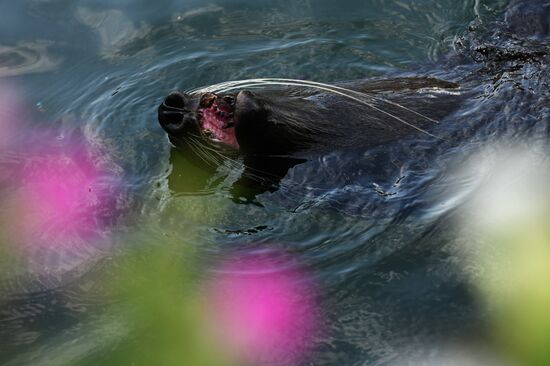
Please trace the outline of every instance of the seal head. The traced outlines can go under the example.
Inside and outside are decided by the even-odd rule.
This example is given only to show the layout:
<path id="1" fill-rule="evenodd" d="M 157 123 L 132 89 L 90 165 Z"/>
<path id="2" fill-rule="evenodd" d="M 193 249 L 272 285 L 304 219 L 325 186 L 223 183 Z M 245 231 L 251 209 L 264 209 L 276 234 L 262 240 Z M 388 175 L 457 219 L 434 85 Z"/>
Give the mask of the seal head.
<path id="1" fill-rule="evenodd" d="M 319 135 L 322 118 L 317 112 L 319 106 L 302 98 L 290 98 L 285 95 L 254 93 L 246 89 L 237 93 L 219 95 L 209 92 L 198 95 L 192 95 L 177 91 L 170 93 L 158 108 L 158 119 L 161 126 L 168 134 L 171 142 L 178 148 L 190 143 L 205 142 L 221 147 L 238 151 L 245 154 L 277 155 L 305 149 L 315 141 L 315 135 Z M 333 129 L 325 133 L 334 135 Z"/>
<path id="2" fill-rule="evenodd" d="M 240 149 L 235 134 L 234 119 L 235 97 L 231 95 L 219 96 L 212 93 L 205 93 L 199 96 L 193 96 L 177 91 L 169 94 L 158 108 L 158 119 L 161 126 L 168 134 L 171 142 L 177 146 L 182 145 L 194 140 L 205 140 L 234 149 Z"/>

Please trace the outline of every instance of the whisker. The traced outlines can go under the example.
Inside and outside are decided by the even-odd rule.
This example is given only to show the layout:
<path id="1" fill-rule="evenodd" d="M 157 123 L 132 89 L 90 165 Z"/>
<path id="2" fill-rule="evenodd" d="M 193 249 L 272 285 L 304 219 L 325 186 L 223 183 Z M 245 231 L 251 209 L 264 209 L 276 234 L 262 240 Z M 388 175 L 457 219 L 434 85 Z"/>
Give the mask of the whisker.
<path id="1" fill-rule="evenodd" d="M 237 81 L 230 81 L 192 90 L 189 92 L 204 92 L 208 91 L 213 92 L 219 91 L 218 92 L 231 90 L 238 87 L 269 85 L 282 85 L 305 86 L 305 87 L 316 86 L 327 88 L 331 90 L 336 90 L 383 102 L 393 105 L 439 125 L 440 122 L 427 116 L 412 109 L 402 105 L 396 102 L 350 89 L 334 85 L 312 81 L 294 79 L 276 78 L 259 78 Z M 250 83 L 254 85 L 246 85 Z"/>
<path id="2" fill-rule="evenodd" d="M 189 145 L 191 149 L 194 153 L 196 155 L 202 160 L 209 165 L 216 165 L 219 163 L 218 162 L 215 156 L 214 156 L 209 152 L 204 149 L 201 142 L 196 141 L 193 137 L 189 137 Z"/>
<path id="3" fill-rule="evenodd" d="M 311 81 L 302 81 L 305 83 L 313 85 L 317 85 L 329 87 L 341 91 L 346 92 L 360 96 L 368 97 L 374 99 L 372 100 L 380 101 L 396 106 L 414 114 L 437 124 L 440 122 L 431 118 L 400 104 L 386 99 L 360 92 L 350 89 L 328 84 Z M 290 81 L 296 81 L 293 79 L 277 79 L 275 80 Z"/>
<path id="4" fill-rule="evenodd" d="M 401 108 L 433 122 L 438 124 L 439 122 L 424 115 L 399 104 L 382 98 L 378 98 L 359 92 L 345 88 L 323 83 L 293 79 L 265 78 L 260 78 L 256 79 L 251 79 L 236 81 L 230 81 L 192 90 L 191 93 L 214 92 L 224 92 L 236 89 L 250 87 L 258 87 L 266 85 L 299 86 L 313 88 L 330 92 L 351 99 L 392 118 L 399 122 L 427 135 L 439 139 L 441 138 L 413 124 L 362 99 L 370 98 L 391 104 Z"/>
<path id="5" fill-rule="evenodd" d="M 228 156 L 217 149 L 213 147 L 203 143 L 200 140 L 197 136 L 193 136 L 193 142 L 196 148 L 200 150 L 202 154 L 210 158 L 215 164 L 219 165 L 223 162 L 230 164 L 235 168 L 239 167 L 240 163 L 236 160 Z"/>
<path id="6" fill-rule="evenodd" d="M 414 129 L 427 135 L 435 138 L 440 139 L 438 136 L 434 135 L 423 129 L 417 126 L 374 105 L 355 96 L 346 94 L 338 90 L 335 90 L 330 87 L 321 86 L 324 84 L 317 85 L 309 84 L 301 82 L 286 81 L 282 82 L 276 81 L 265 81 L 267 79 L 255 79 L 263 82 L 264 80 L 263 84 L 259 84 L 253 79 L 251 80 L 255 81 L 249 84 L 231 86 L 230 88 L 226 88 L 226 90 L 231 90 L 237 88 L 247 87 L 251 86 L 268 85 L 298 86 L 311 87 L 322 90 L 325 90 L 348 98 L 358 102 L 367 106 L 368 107 L 388 116 Z"/>

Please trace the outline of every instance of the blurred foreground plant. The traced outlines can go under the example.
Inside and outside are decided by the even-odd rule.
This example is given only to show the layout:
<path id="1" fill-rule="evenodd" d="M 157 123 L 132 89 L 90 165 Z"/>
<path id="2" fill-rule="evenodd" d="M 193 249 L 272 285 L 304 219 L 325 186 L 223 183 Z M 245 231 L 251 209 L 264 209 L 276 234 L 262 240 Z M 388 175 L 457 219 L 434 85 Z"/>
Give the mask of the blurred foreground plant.
<path id="1" fill-rule="evenodd" d="M 86 359 L 77 363 L 81 366 L 88 365 L 152 365 L 195 365 L 199 366 L 220 365 L 232 365 L 223 353 L 218 352 L 204 326 L 204 314 L 199 301 L 197 281 L 196 262 L 190 246 L 182 245 L 173 240 L 164 240 L 154 245 L 142 246 L 116 258 L 116 266 L 103 275 L 107 285 L 106 296 L 111 305 L 106 309 L 107 314 L 119 317 L 124 327 L 123 335 Z"/>
<path id="2" fill-rule="evenodd" d="M 500 353 L 514 365 L 527 366 L 537 366 L 550 365 L 550 228 L 548 224 L 550 217 L 550 168 L 547 159 L 547 146 L 532 146 L 529 150 L 506 148 L 486 151 L 477 161 L 478 165 L 488 165 L 484 167 L 485 175 L 481 188 L 471 201 L 469 216 L 464 226 L 469 231 L 469 244 L 459 249 L 467 252 L 466 263 L 473 283 L 477 288 L 481 299 L 489 311 L 490 334 Z M 477 236 L 471 235 L 472 230 Z"/>
<path id="3" fill-rule="evenodd" d="M 489 237 L 495 251 L 481 258 L 485 271 L 479 278 L 479 285 L 491 311 L 492 334 L 501 351 L 521 365 L 532 366 L 541 366 L 550 364 L 550 250 L 550 229 L 546 224 L 548 220 L 541 220 L 513 229 L 505 228 Z"/>

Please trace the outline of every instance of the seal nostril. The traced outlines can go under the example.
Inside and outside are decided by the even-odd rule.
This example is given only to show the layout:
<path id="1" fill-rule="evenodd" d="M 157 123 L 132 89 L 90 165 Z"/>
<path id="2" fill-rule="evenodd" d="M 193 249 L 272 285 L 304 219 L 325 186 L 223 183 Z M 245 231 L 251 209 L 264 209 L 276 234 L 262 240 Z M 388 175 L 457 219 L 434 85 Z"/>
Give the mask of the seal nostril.
<path id="1" fill-rule="evenodd" d="M 164 103 L 166 106 L 176 108 L 183 109 L 185 106 L 187 99 L 186 95 L 180 92 L 172 92 L 165 98 Z"/>
<path id="2" fill-rule="evenodd" d="M 158 108 L 158 120 L 161 126 L 169 135 L 181 137 L 186 134 L 191 133 L 199 133 L 198 128 L 198 123 L 194 112 L 193 111 L 196 107 L 196 102 L 192 97 L 181 92 L 176 91 L 169 94 Z"/>
<path id="3" fill-rule="evenodd" d="M 173 129 L 177 126 L 181 125 L 184 118 L 185 114 L 181 111 L 168 110 L 164 105 L 161 105 L 158 110 L 158 119 L 162 127 L 166 129 Z"/>

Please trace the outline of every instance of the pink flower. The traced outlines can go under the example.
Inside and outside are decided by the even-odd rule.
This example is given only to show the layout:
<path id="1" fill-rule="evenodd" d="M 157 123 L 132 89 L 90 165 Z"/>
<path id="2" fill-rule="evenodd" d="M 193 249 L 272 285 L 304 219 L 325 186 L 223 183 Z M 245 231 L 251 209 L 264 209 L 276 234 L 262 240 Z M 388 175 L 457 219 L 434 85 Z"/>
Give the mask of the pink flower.
<path id="1" fill-rule="evenodd" d="M 101 229 L 101 216 L 112 202 L 108 194 L 108 186 L 107 173 L 96 167 L 92 163 L 87 157 L 74 151 L 46 151 L 37 156 L 29 158 L 21 174 L 21 190 L 24 200 L 23 204 L 26 221 L 26 228 L 32 235 L 31 241 L 39 241 L 46 245 L 57 243 L 63 243 L 65 238 L 76 237 L 87 239 L 92 239 Z"/>
<path id="2" fill-rule="evenodd" d="M 217 334 L 230 353 L 246 362 L 263 365 L 286 365 L 298 363 L 306 357 L 313 345 L 313 341 L 319 330 L 318 311 L 314 298 L 314 292 L 311 282 L 305 277 L 305 273 L 294 266 L 282 255 L 253 254 L 240 258 L 231 258 L 222 264 L 210 287 L 208 300 L 213 311 L 212 318 Z"/>
<path id="3" fill-rule="evenodd" d="M 0 204 L 5 212 L 9 212 L 8 222 L 5 228 L 10 246 L 15 252 L 23 255 L 30 271 L 57 277 L 74 270 L 84 270 L 87 264 L 91 264 L 108 243 L 107 239 L 120 209 L 116 206 L 121 192 L 121 181 L 115 174 L 96 161 L 98 156 L 84 138 L 69 138 L 65 141 L 56 140 L 53 133 L 42 130 L 29 132 L 29 145 L 24 149 L 10 150 L 17 158 L 16 163 L 10 165 L 11 172 L 6 182 L 9 186 Z"/>

